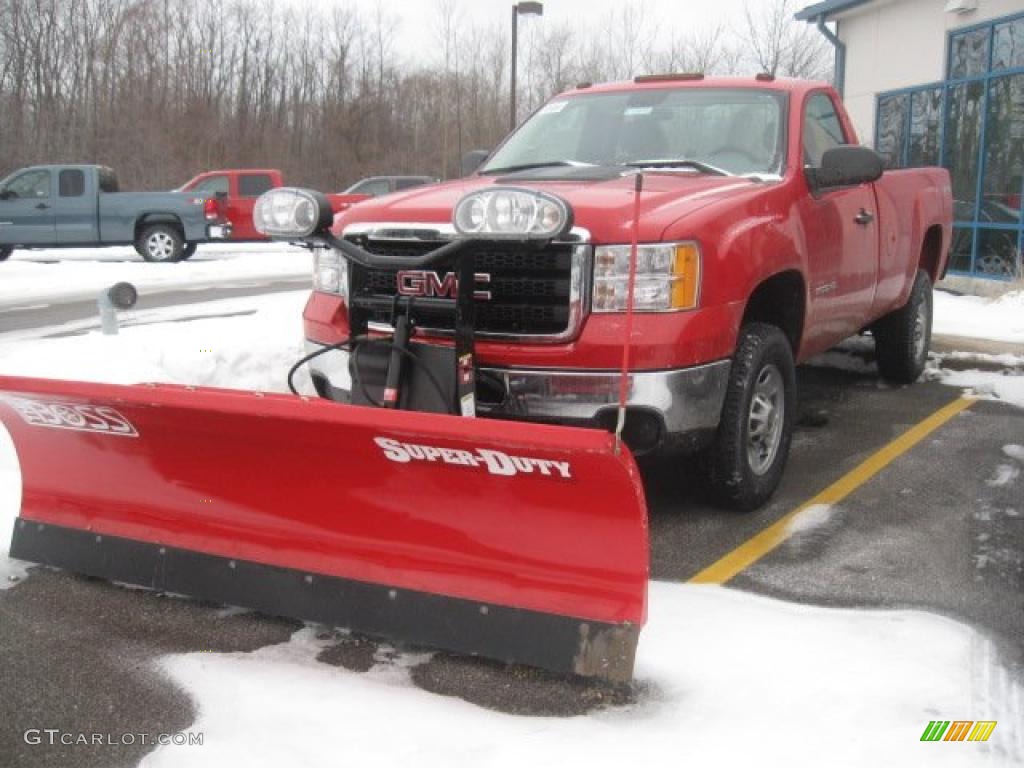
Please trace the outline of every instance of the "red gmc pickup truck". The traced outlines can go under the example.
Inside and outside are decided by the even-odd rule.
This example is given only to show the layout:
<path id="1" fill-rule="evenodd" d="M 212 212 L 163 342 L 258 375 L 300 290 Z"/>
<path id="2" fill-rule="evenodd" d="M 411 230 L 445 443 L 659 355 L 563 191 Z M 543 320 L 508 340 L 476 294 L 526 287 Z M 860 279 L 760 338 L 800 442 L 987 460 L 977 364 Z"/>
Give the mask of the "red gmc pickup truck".
<path id="1" fill-rule="evenodd" d="M 507 418 L 611 428 L 615 424 L 634 213 L 638 212 L 635 312 L 625 438 L 636 453 L 668 448 L 699 455 L 712 492 L 722 506 L 749 510 L 767 501 L 781 478 L 790 445 L 795 413 L 795 365 L 861 331 L 872 331 L 881 375 L 894 382 L 912 383 L 923 370 L 931 338 L 932 286 L 946 271 L 952 216 L 950 178 L 941 168 L 884 171 L 877 153 L 860 145 L 837 94 L 826 84 L 787 80 L 667 75 L 568 90 L 541 107 L 466 178 L 362 203 L 335 216 L 333 233 L 375 254 L 420 255 L 493 217 L 517 217 L 515 189 L 550 194 L 567 204 L 573 223 L 558 240 L 534 244 L 492 242 L 475 254 L 479 413 Z M 349 332 L 347 303 L 358 296 L 454 296 L 455 275 L 425 270 L 370 269 L 349 263 L 329 248 L 317 253 L 313 291 L 303 314 L 308 351 L 343 340 Z M 352 388 L 346 353 L 320 355 L 311 363 L 314 384 L 322 397 L 347 402 Z M 451 318 L 413 307 L 418 337 L 442 338 L 451 331 Z M 634 201 L 637 173 L 643 174 L 639 205 Z"/>
<path id="2" fill-rule="evenodd" d="M 176 191 L 203 194 L 220 200 L 220 212 L 230 224 L 230 241 L 256 241 L 269 239 L 255 229 L 252 218 L 253 208 L 257 198 L 266 191 L 283 186 L 283 175 L 279 169 L 244 169 L 240 170 L 219 170 L 205 172 L 194 177 Z M 327 194 L 335 212 L 343 211 L 355 203 L 370 198 L 369 194 L 342 194 Z"/>

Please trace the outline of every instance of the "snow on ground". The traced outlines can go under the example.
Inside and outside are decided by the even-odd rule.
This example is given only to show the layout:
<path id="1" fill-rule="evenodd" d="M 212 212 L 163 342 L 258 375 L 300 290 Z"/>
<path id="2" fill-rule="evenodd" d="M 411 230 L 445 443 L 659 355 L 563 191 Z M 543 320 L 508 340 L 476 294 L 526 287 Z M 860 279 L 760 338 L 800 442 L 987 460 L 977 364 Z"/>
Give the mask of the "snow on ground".
<path id="1" fill-rule="evenodd" d="M 130 248 L 16 251 L 9 261 L 0 264 L 0 307 L 31 304 L 46 305 L 56 298 L 67 299 L 95 298 L 100 291 L 119 281 L 131 282 L 141 291 L 208 288 L 215 285 L 235 285 L 258 280 L 303 277 L 311 275 L 311 256 L 306 249 L 286 245 L 269 243 L 265 244 L 218 244 L 199 247 L 197 254 L 187 261 L 169 264 L 146 263 Z"/>
<path id="2" fill-rule="evenodd" d="M 944 369 L 930 366 L 924 375 L 946 385 L 961 388 L 967 394 L 986 399 L 1002 401 L 1024 409 L 1024 375 L 1005 371 L 966 370 L 962 371 Z"/>
<path id="3" fill-rule="evenodd" d="M 313 628 L 300 629 L 289 642 L 246 653 L 195 653 L 165 657 L 162 671 L 194 697 L 199 717 L 189 731 L 204 734 L 203 747 L 167 746 L 144 758 L 140 768 L 245 766 L 266 768 L 332 765 L 473 767 L 675 765 L 752 766 L 1013 766 L 1021 759 L 1020 728 L 1024 691 L 994 663 L 991 643 L 964 624 L 922 612 L 840 610 L 793 604 L 719 587 L 654 582 L 650 591 L 650 619 L 641 636 L 637 663 L 638 701 L 633 705 L 567 718 L 507 715 L 418 689 L 410 681 L 409 666 L 423 661 L 423 655 L 382 662 L 363 675 L 315 661 L 324 646 Z M 919 739 L 930 720 L 991 719 L 999 721 L 988 743 L 922 744 Z"/>
<path id="4" fill-rule="evenodd" d="M 117 335 L 105 336 L 98 332 L 21 342 L 0 340 L 0 375 L 13 375 L 73 379 L 124 384 L 150 381 L 280 392 L 287 391 L 286 376 L 291 365 L 303 354 L 302 310 L 309 291 L 294 291 L 149 310 L 134 317 L 128 312 L 128 322 L 139 321 L 143 324 L 123 326 Z M 308 374 L 303 370 L 296 380 L 308 384 Z"/>
<path id="5" fill-rule="evenodd" d="M 825 504 L 814 504 L 801 511 L 790 520 L 786 527 L 787 534 L 796 535 L 818 530 L 828 525 L 833 518 L 833 509 L 831 505 Z"/>
<path id="6" fill-rule="evenodd" d="M 938 289 L 934 294 L 934 310 L 933 333 L 947 335 L 985 339 L 1020 344 L 1024 355 L 1024 290 L 1008 293 L 995 299 L 964 295 L 956 295 Z"/>
<path id="7" fill-rule="evenodd" d="M 1015 466 L 1007 464 L 998 464 L 992 476 L 986 483 L 989 487 L 1001 487 L 1009 485 L 1017 480 L 1020 474 L 1020 469 Z"/>

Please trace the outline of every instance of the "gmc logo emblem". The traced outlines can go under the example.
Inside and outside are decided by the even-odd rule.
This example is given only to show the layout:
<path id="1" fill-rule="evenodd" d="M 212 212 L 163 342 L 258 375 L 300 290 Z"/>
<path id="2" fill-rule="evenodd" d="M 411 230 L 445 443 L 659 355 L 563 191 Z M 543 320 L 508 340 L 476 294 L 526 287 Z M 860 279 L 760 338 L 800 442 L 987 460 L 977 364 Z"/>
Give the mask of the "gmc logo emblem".
<path id="1" fill-rule="evenodd" d="M 443 277 L 436 272 L 427 270 L 402 270 L 397 272 L 397 290 L 400 295 L 418 297 L 456 298 L 457 292 L 457 279 L 454 272 L 446 272 Z M 487 273 L 475 273 L 475 283 L 485 285 L 491 283 L 491 275 Z M 490 290 L 474 290 L 474 298 L 481 300 L 490 300 L 492 296 Z"/>

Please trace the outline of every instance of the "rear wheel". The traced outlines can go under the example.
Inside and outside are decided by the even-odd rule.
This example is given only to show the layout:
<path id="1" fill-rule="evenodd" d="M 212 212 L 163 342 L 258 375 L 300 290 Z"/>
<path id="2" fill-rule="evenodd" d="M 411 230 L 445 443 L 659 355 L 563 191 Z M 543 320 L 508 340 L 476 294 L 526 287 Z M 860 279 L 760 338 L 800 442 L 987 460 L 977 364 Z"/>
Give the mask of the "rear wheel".
<path id="1" fill-rule="evenodd" d="M 4 246 L 0 246 L 0 263 L 8 259 L 14 250 L 13 247 Z"/>
<path id="2" fill-rule="evenodd" d="M 792 351 L 784 333 L 773 325 L 753 323 L 742 327 L 733 362 L 725 401 L 716 437 L 706 456 L 707 479 L 715 501 L 725 508 L 746 511 L 760 507 L 771 497 L 781 480 L 790 447 L 795 413 L 795 369 Z"/>
<path id="3" fill-rule="evenodd" d="M 199 244 L 193 242 L 185 244 L 180 259 L 182 261 L 186 260 L 192 257 L 195 253 Z"/>
<path id="4" fill-rule="evenodd" d="M 931 280 L 925 270 L 919 270 L 906 305 L 882 318 L 873 325 L 872 330 L 875 342 L 877 364 L 882 377 L 891 382 L 905 384 L 914 382 L 923 372 L 926 363 L 931 338 L 933 297 Z"/>
<path id="5" fill-rule="evenodd" d="M 147 261 L 154 262 L 175 262 L 181 259 L 185 248 L 185 244 L 181 234 L 176 228 L 167 224 L 153 224 L 143 228 L 135 244 L 136 251 Z"/>

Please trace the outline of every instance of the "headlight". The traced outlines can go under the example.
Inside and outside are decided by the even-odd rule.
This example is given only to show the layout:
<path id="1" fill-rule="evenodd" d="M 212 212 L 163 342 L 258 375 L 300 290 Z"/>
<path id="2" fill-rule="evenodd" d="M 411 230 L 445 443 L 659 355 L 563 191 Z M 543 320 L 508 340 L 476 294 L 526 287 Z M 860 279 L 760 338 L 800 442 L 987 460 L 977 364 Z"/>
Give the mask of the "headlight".
<path id="1" fill-rule="evenodd" d="M 347 299 L 348 291 L 348 273 L 347 260 L 336 251 L 329 249 L 316 249 L 314 257 L 313 284 L 314 290 L 339 295 Z"/>
<path id="2" fill-rule="evenodd" d="M 657 312 L 695 309 L 699 293 L 701 259 L 699 246 L 693 242 L 638 245 L 633 310 L 640 312 Z M 594 312 L 625 312 L 627 301 L 631 245 L 610 245 L 595 247 L 594 270 L 593 307 Z"/>
<path id="3" fill-rule="evenodd" d="M 332 211 L 329 201 L 321 193 L 309 190 L 282 187 L 268 191 L 258 198 L 253 211 L 253 220 L 255 228 L 263 234 L 272 237 L 284 237 L 303 238 L 328 227 L 332 222 Z"/>
<path id="4" fill-rule="evenodd" d="M 504 239 L 553 239 L 566 233 L 572 227 L 572 213 L 568 204 L 556 196 L 536 191 L 504 187 L 494 187 L 468 194 L 461 199 L 454 209 L 453 222 L 456 230 L 465 237 Z"/>

